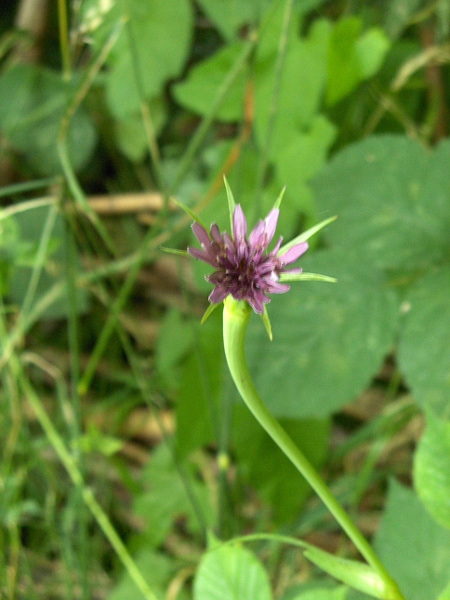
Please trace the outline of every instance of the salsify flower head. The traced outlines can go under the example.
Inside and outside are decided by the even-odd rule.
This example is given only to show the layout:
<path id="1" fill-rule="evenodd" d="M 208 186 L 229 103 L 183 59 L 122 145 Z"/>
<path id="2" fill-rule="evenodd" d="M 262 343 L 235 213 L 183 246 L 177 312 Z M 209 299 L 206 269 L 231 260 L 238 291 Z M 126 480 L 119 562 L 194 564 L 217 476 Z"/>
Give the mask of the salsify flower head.
<path id="1" fill-rule="evenodd" d="M 284 188 L 265 220 L 260 220 L 247 237 L 247 222 L 241 206 L 235 203 L 232 192 L 225 177 L 224 178 L 229 207 L 232 235 L 220 231 L 216 223 L 212 224 L 208 233 L 207 228 L 189 207 L 173 199 L 194 221 L 192 229 L 202 248 L 188 247 L 187 251 L 164 248 L 167 252 L 179 255 L 190 255 L 212 266 L 215 270 L 206 276 L 206 280 L 213 284 L 214 288 L 209 297 L 211 303 L 202 319 L 203 323 L 214 309 L 224 300 L 230 305 L 244 302 L 261 316 L 270 339 L 272 339 L 271 326 L 266 307 L 270 300 L 270 294 L 286 293 L 290 288 L 286 281 L 336 281 L 334 278 L 314 273 L 304 273 L 301 268 L 286 269 L 309 249 L 307 240 L 337 217 L 332 217 L 320 222 L 282 246 L 282 237 L 279 238 L 273 250 L 267 250 L 274 236 L 279 215 L 279 209 L 284 193 Z"/>
<path id="2" fill-rule="evenodd" d="M 203 226 L 196 221 L 191 227 L 202 248 L 188 247 L 188 254 L 209 264 L 215 268 L 214 272 L 206 276 L 206 280 L 215 286 L 209 297 L 211 303 L 219 303 L 231 294 L 235 300 L 246 300 L 256 313 L 263 314 L 265 304 L 270 302 L 269 294 L 279 294 L 287 292 L 290 288 L 288 284 L 279 282 L 282 274 L 301 274 L 302 268 L 286 269 L 286 266 L 292 264 L 308 250 L 308 243 L 304 241 L 295 244 L 286 250 L 279 252 L 283 237 L 279 238 L 273 250 L 268 251 L 268 247 L 274 236 L 279 215 L 279 208 L 273 208 L 265 219 L 259 221 L 247 237 L 247 223 L 242 207 L 238 203 L 234 208 L 232 219 L 232 236 L 225 232 L 221 233 L 216 223 L 211 225 L 209 234 Z"/>

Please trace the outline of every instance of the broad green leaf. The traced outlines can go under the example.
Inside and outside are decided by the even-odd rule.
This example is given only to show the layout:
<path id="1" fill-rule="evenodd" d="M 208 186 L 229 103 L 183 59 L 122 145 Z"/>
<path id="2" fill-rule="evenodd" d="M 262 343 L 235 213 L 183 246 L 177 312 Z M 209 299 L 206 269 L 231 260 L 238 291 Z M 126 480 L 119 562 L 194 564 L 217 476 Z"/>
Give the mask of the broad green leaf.
<path id="1" fill-rule="evenodd" d="M 427 151 L 416 142 L 403 136 L 373 136 L 352 145 L 337 154 L 323 170 L 313 185 L 318 211 L 326 211 L 339 216 L 335 224 L 324 233 L 332 243 L 344 251 L 366 257 L 373 265 L 402 276 L 420 271 L 447 258 L 449 253 L 450 244 L 448 232 L 450 227 L 450 179 L 447 174 L 450 161 L 450 142 L 444 141 L 432 152 Z"/>
<path id="2" fill-rule="evenodd" d="M 372 28 L 363 34 L 356 43 L 356 50 L 360 71 L 360 78 L 363 80 L 368 79 L 377 73 L 383 62 L 390 45 L 389 41 L 383 30 L 376 28 Z"/>
<path id="3" fill-rule="evenodd" d="M 243 478 L 256 488 L 258 492 L 271 506 L 273 513 L 272 518 L 278 523 L 291 522 L 299 513 L 304 503 L 311 493 L 310 486 L 257 422 L 246 406 L 240 405 L 235 408 L 233 431 L 233 445 L 238 461 L 238 466 Z M 311 463 L 318 469 L 322 466 L 327 455 L 330 425 L 328 420 L 285 420 L 280 422 Z"/>
<path id="4" fill-rule="evenodd" d="M 217 52 L 211 57 L 194 66 L 189 72 L 186 80 L 173 86 L 174 95 L 177 101 L 187 108 L 202 115 L 208 114 L 221 85 L 241 53 L 244 46 L 244 41 L 238 41 L 225 47 Z M 216 115 L 217 119 L 225 121 L 239 121 L 243 114 L 245 90 L 245 75 L 244 70 L 237 78 L 229 92 L 225 102 L 221 106 Z"/>
<path id="5" fill-rule="evenodd" d="M 178 310 L 173 309 L 167 312 L 162 321 L 155 351 L 155 364 L 158 374 L 169 387 L 174 389 L 180 381 L 180 363 L 187 353 L 192 348 L 193 340 L 193 324 L 184 319 Z"/>
<path id="6" fill-rule="evenodd" d="M 261 564 L 249 550 L 237 545 L 226 545 L 211 550 L 204 555 L 200 563 L 194 582 L 194 600 L 272 600 L 268 576 Z"/>
<path id="7" fill-rule="evenodd" d="M 116 141 L 118 147 L 123 154 L 133 162 L 137 162 L 142 161 L 149 150 L 149 142 L 141 113 L 131 113 L 117 119 L 114 124 L 114 128 Z M 166 108 L 162 98 L 150 98 L 148 104 L 149 112 L 151 116 L 151 125 L 156 135 L 160 132 L 166 121 Z"/>
<path id="8" fill-rule="evenodd" d="M 356 49 L 356 44 L 360 35 L 362 26 L 362 21 L 357 17 L 348 17 L 338 21 L 333 28 L 330 37 L 328 52 L 327 89 L 326 96 L 328 105 L 332 105 L 344 97 L 356 87 L 360 79 L 360 69 Z"/>
<path id="9" fill-rule="evenodd" d="M 89 30 L 95 47 L 100 51 L 108 37 L 120 22 L 124 22 L 120 35 L 109 55 L 107 60 L 109 68 L 106 79 L 106 88 L 108 104 L 113 115 L 121 119 L 139 111 L 142 102 L 159 96 L 165 83 L 170 79 L 179 75 L 187 58 L 191 40 L 192 18 L 192 6 L 188 0 L 145 0 L 124 0 L 120 2 L 108 3 L 101 0 L 88 0 L 84 9 L 84 15 L 94 14 Z M 102 11 L 102 6 L 110 9 Z"/>
<path id="10" fill-rule="evenodd" d="M 450 350 L 448 333 L 450 329 L 450 308 L 449 303 L 450 277 L 450 267 L 446 266 L 438 270 L 429 272 L 417 281 L 407 295 L 403 304 L 404 315 L 399 344 L 398 356 L 400 369 L 403 372 L 417 402 L 424 407 L 430 406 L 437 415 L 450 419 L 450 381 L 449 376 Z"/>
<path id="11" fill-rule="evenodd" d="M 414 483 L 418 494 L 430 514 L 443 526 L 450 529 L 450 421 L 445 421 L 436 417 L 432 410 L 427 410 L 427 426 L 414 457 Z"/>
<path id="12" fill-rule="evenodd" d="M 197 479 L 195 466 L 187 461 L 182 461 L 180 467 L 183 471 L 183 478 L 181 477 L 172 453 L 166 444 L 162 444 L 152 452 L 152 457 L 142 474 L 142 479 L 147 489 L 134 500 L 134 511 L 145 520 L 146 529 L 143 535 L 147 543 L 154 547 L 159 546 L 169 533 L 175 520 L 181 516 L 185 517 L 187 530 L 192 534 L 200 534 L 204 525 L 212 526 L 214 519 L 214 511 L 205 485 Z M 202 516 L 204 523 L 199 523 L 199 512 Z M 195 498 L 195 507 L 191 499 Z"/>
<path id="13" fill-rule="evenodd" d="M 43 67 L 33 65 L 17 64 L 0 75 L 0 130 L 13 149 L 22 155 L 27 163 L 37 174 L 44 175 L 61 174 L 61 166 L 57 149 L 57 141 L 62 119 L 65 115 L 70 102 L 76 93 L 78 77 L 71 82 L 64 81 L 59 73 Z M 76 172 L 80 170 L 88 161 L 93 151 L 97 136 L 94 123 L 80 107 L 72 117 L 68 133 L 67 142 L 70 160 Z"/>
<path id="14" fill-rule="evenodd" d="M 269 342 L 259 319 L 251 319 L 247 343 L 247 351 L 250 369 L 259 392 L 274 414 L 290 418 L 322 417 L 330 414 L 359 394 L 376 374 L 393 345 L 397 331 L 398 315 L 398 298 L 387 286 L 383 278 L 370 262 L 340 250 L 315 252 L 300 258 L 297 264 L 305 270 L 337 277 L 338 283 L 310 282 L 292 283 L 290 292 L 281 296 L 273 296 L 268 308 L 273 330 L 273 342 Z M 329 229 L 337 226 L 339 219 Z"/>
<path id="15" fill-rule="evenodd" d="M 255 82 L 255 132 L 259 146 L 264 147 L 268 137 L 267 127 L 271 125 L 269 156 L 274 159 L 303 132 L 307 133 L 319 111 L 322 101 L 326 77 L 326 53 L 329 33 L 331 26 L 327 20 L 317 20 L 311 27 L 306 38 L 289 40 L 280 83 L 275 81 L 274 70 L 276 55 L 264 59 L 260 58 L 257 67 Z M 275 122 L 271 123 L 272 104 L 274 86 L 277 86 L 277 109 Z M 283 185 L 288 182 L 281 180 Z"/>
<path id="16" fill-rule="evenodd" d="M 191 326 L 191 335 L 195 336 L 189 354 L 184 362 L 181 381 L 176 407 L 177 426 L 176 439 L 177 449 L 181 456 L 185 456 L 192 451 L 218 439 L 221 428 L 221 401 L 223 390 L 223 348 L 221 308 L 213 313 L 205 324 L 201 325 L 199 321 Z"/>
<path id="17" fill-rule="evenodd" d="M 435 599 L 442 592 L 448 583 L 450 570 L 450 532 L 443 529 L 429 515 L 415 494 L 395 481 L 391 481 L 385 513 L 375 539 L 375 548 L 384 565 L 400 586 L 406 600 L 422 600 L 426 598 Z"/>
<path id="18" fill-rule="evenodd" d="M 335 25 L 331 33 L 328 51 L 327 94 L 326 93 L 327 104 L 331 106 L 353 91 L 359 83 L 375 74 L 381 66 L 389 46 L 389 40 L 381 29 L 373 28 L 362 34 L 362 19 L 353 16 L 340 19 Z"/>
<path id="19" fill-rule="evenodd" d="M 275 162 L 279 180 L 284 182 L 289 192 L 297 198 L 298 206 L 302 207 L 305 212 L 311 213 L 312 209 L 309 202 L 310 194 L 308 181 L 317 174 L 324 165 L 328 151 L 335 138 L 336 128 L 324 117 L 319 115 L 313 121 L 309 130 L 302 133 L 298 132 L 278 153 Z"/>

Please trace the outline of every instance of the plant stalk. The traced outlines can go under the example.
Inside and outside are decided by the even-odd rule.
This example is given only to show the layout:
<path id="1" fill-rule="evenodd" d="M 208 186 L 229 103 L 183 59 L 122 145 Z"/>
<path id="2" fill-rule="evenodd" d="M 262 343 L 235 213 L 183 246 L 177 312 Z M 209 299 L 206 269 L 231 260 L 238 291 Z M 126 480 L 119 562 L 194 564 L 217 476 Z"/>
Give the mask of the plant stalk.
<path id="1" fill-rule="evenodd" d="M 257 420 L 260 424 L 303 476 L 322 500 L 367 562 L 378 574 L 385 583 L 389 598 L 393 600 L 405 600 L 400 590 L 376 555 L 368 541 L 364 537 L 341 505 L 334 496 L 324 481 L 286 432 L 265 406 L 258 393 L 251 378 L 247 365 L 245 355 L 245 337 L 249 320 L 252 310 L 246 301 L 235 301 L 230 294 L 224 301 L 223 323 L 224 345 L 225 353 L 230 372 L 237 388 L 244 401 Z"/>

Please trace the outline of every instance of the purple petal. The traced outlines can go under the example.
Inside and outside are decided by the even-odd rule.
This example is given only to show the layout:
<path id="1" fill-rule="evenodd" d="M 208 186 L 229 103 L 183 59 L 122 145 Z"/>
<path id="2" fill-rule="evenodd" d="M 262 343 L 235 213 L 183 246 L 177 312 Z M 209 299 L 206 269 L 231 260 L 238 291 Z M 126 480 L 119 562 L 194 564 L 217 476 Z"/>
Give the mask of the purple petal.
<path id="1" fill-rule="evenodd" d="M 247 225 L 246 218 L 239 203 L 235 208 L 233 216 L 233 237 L 236 243 L 238 242 L 246 237 L 247 233 Z"/>
<path id="2" fill-rule="evenodd" d="M 302 255 L 307 251 L 309 246 L 307 242 L 303 242 L 296 245 L 291 248 L 286 252 L 278 256 L 278 258 L 284 265 L 294 262 Z"/>
<path id="3" fill-rule="evenodd" d="M 256 313 L 261 314 L 264 312 L 264 304 L 269 303 L 270 299 L 265 296 L 261 290 L 254 290 L 253 295 L 248 295 L 246 298 L 247 301 Z"/>
<path id="4" fill-rule="evenodd" d="M 200 243 L 203 247 L 208 247 L 211 243 L 210 237 L 209 236 L 207 232 L 199 223 L 195 222 L 192 225 L 192 229 L 195 236 Z"/>
<path id="5" fill-rule="evenodd" d="M 266 230 L 266 247 L 270 243 L 275 233 L 276 228 L 279 216 L 279 209 L 272 209 L 268 215 L 265 220 Z"/>
<path id="6" fill-rule="evenodd" d="M 284 293 L 290 290 L 290 286 L 289 285 L 280 283 L 276 281 L 270 281 L 267 285 L 267 290 L 265 290 L 269 293 L 280 293 L 278 294 Z"/>
<path id="7" fill-rule="evenodd" d="M 211 236 L 214 241 L 218 243 L 221 243 L 221 238 L 220 231 L 216 223 L 212 223 L 210 231 L 211 231 Z"/>
<path id="8" fill-rule="evenodd" d="M 260 220 L 255 226 L 251 232 L 249 236 L 249 242 L 250 246 L 254 247 L 256 246 L 260 247 L 264 246 L 264 235 L 266 226 L 264 221 Z"/>
<path id="9" fill-rule="evenodd" d="M 213 256 L 212 256 L 203 250 L 196 248 L 192 247 L 188 247 L 187 252 L 192 256 L 197 259 L 207 263 L 213 266 L 213 267 L 217 267 L 217 263 Z"/>
<path id="10" fill-rule="evenodd" d="M 212 303 L 219 303 L 225 299 L 229 294 L 229 290 L 228 290 L 224 287 L 218 286 L 214 288 L 214 289 L 211 293 L 208 299 Z"/>

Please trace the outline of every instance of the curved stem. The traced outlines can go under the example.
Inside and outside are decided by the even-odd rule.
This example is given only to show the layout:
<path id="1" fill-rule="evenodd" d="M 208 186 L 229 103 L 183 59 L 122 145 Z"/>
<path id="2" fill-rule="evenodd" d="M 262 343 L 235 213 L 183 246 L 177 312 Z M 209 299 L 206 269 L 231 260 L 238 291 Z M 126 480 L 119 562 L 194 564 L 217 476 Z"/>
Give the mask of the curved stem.
<path id="1" fill-rule="evenodd" d="M 374 552 L 368 541 L 364 537 L 341 505 L 334 496 L 324 481 L 286 432 L 265 406 L 254 385 L 247 367 L 245 355 L 245 338 L 247 327 L 252 310 L 245 300 L 238 302 L 229 295 L 224 302 L 223 327 L 225 354 L 232 377 L 240 394 L 248 407 L 260 424 L 308 482 L 327 507 L 357 548 L 366 561 L 379 575 L 385 583 L 386 587 L 390 592 L 389 597 L 398 600 L 405 600 L 396 583 L 390 576 Z"/>

